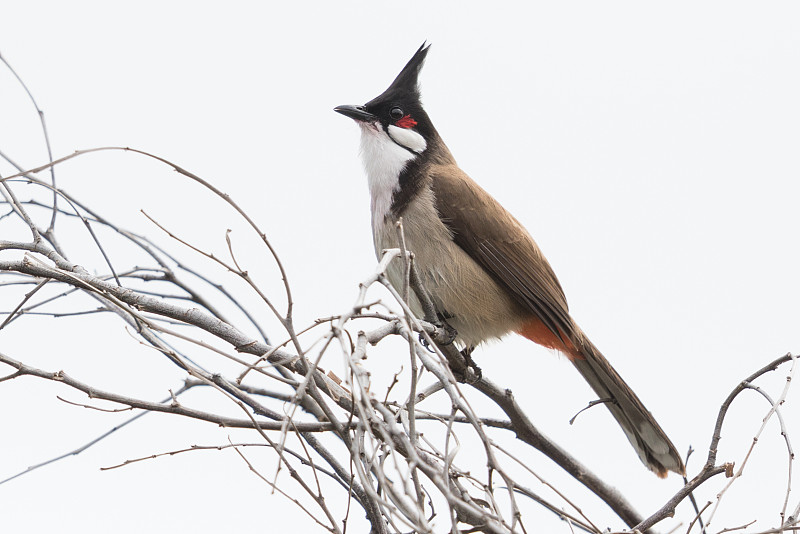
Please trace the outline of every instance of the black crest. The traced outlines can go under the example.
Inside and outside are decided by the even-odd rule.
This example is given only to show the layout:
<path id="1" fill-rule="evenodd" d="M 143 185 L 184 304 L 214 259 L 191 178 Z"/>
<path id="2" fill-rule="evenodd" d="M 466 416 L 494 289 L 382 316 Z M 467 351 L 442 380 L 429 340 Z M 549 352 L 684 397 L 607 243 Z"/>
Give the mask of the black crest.
<path id="1" fill-rule="evenodd" d="M 420 95 L 418 84 L 418 77 L 430 47 L 428 43 L 423 43 L 401 71 L 389 87 L 380 95 L 366 105 L 369 109 L 370 104 L 381 102 L 402 101 L 414 100 L 419 101 Z"/>

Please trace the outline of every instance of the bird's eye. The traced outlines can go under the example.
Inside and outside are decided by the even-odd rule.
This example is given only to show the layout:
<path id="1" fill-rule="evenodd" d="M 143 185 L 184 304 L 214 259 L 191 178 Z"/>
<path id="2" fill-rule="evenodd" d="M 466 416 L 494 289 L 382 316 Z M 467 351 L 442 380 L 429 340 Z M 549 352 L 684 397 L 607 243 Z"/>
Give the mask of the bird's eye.
<path id="1" fill-rule="evenodd" d="M 397 120 L 401 119 L 404 115 L 404 113 L 402 109 L 398 107 L 393 107 L 390 112 L 390 115 L 392 119 Z"/>

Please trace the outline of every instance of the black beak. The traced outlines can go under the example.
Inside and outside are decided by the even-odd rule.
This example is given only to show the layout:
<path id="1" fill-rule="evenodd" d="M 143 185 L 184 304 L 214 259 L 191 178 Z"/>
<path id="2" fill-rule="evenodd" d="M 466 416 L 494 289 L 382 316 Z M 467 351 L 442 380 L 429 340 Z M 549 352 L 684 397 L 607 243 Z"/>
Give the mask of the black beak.
<path id="1" fill-rule="evenodd" d="M 334 108 L 335 111 L 355 120 L 361 122 L 374 122 L 378 121 L 378 117 L 368 112 L 367 112 L 364 106 L 341 105 Z"/>

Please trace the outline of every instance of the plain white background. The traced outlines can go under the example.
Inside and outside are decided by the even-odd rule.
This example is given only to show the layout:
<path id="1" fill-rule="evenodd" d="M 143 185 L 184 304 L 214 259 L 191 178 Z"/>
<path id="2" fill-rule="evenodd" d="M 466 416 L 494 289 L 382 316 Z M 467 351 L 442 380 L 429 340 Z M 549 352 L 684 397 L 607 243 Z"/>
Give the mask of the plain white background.
<path id="1" fill-rule="evenodd" d="M 689 2 L 578 2 L 488 6 L 458 2 L 255 3 L 147 2 L 133 4 L 28 2 L 5 7 L 0 23 L 0 51 L 22 77 L 45 112 L 55 157 L 83 148 L 113 145 L 141 148 L 180 164 L 233 196 L 263 227 L 285 263 L 295 293 L 297 325 L 346 310 L 374 265 L 365 182 L 357 155 L 358 129 L 332 107 L 365 102 L 381 92 L 425 39 L 433 44 L 421 80 L 425 108 L 462 167 L 519 218 L 541 245 L 564 286 L 574 317 L 652 410 L 680 450 L 698 449 L 688 471 L 694 474 L 706 452 L 718 406 L 739 380 L 800 343 L 797 223 L 800 131 L 800 9 L 795 3 Z M 151 415 L 84 453 L 0 486 L 4 532 L 150 532 L 305 531 L 313 526 L 295 507 L 252 475 L 232 451 L 195 453 L 162 458 L 103 473 L 98 468 L 190 445 L 226 443 L 227 432 L 202 424 Z M 511 337 L 476 351 L 476 359 L 490 378 L 511 389 L 543 429 L 649 514 L 681 486 L 677 476 L 662 482 L 644 471 L 607 414 L 592 409 L 570 427 L 566 421 L 593 397 L 564 359 Z M 225 251 L 224 230 L 237 224 L 230 210 L 169 168 L 128 153 L 102 153 L 69 162 L 57 170 L 60 186 L 124 227 L 158 236 L 139 210 L 144 209 L 188 239 L 215 251 Z M 141 349 L 111 317 L 29 321 L 0 332 L 0 351 L 101 386 L 161 400 L 181 379 L 158 355 Z M 28 379 L 0 383 L 0 479 L 80 445 L 126 418 L 65 405 L 55 395 L 82 402 L 78 394 Z M 746 477 L 722 503 L 713 531 L 757 521 L 752 531 L 776 525 L 786 485 L 787 452 L 774 420 L 759 443 Z M 47 162 L 35 111 L 7 70 L 0 68 L 0 149 L 27 169 Z M 753 392 L 733 405 L 719 459 L 740 463 L 769 406 Z M 277 300 L 282 291 L 272 262 L 260 251 L 242 259 Z M 367 360 L 377 384 L 387 384 L 400 365 L 391 353 Z M 73 261 L 102 271 L 96 250 L 83 236 L 72 245 Z M 603 506 L 576 490 L 602 526 L 621 527 Z M 790 393 L 783 417 L 797 440 L 797 391 Z M 719 478 L 697 497 L 702 505 L 724 486 Z M 778 394 L 786 367 L 766 382 Z M 552 518 L 540 528 L 568 529 Z M 538 456 L 529 464 L 552 474 Z M 16 303 L 0 300 L 0 312 Z"/>

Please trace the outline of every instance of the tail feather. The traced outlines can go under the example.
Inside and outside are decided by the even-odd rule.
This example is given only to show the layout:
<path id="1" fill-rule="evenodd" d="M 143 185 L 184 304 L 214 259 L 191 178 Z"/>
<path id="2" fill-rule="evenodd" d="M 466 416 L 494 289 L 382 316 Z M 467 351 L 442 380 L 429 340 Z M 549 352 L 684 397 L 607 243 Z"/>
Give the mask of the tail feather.
<path id="1" fill-rule="evenodd" d="M 577 347 L 569 352 L 570 359 L 577 369 L 601 399 L 611 399 L 606 405 L 621 427 L 643 463 L 660 477 L 665 478 L 669 470 L 684 476 L 685 470 L 680 454 L 649 411 L 644 406 L 638 397 L 599 351 L 580 331 Z"/>

